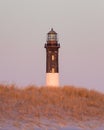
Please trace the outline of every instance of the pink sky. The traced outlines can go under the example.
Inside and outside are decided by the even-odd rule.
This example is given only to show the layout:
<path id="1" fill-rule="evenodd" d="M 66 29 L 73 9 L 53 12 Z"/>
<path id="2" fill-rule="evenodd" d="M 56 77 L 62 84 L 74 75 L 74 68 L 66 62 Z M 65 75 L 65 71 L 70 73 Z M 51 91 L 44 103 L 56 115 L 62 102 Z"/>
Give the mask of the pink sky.
<path id="1" fill-rule="evenodd" d="M 17 0 L 19 1 L 13 0 L 1 0 L 0 3 L 0 83 L 15 83 L 20 86 L 31 84 L 35 84 L 39 86 L 45 84 L 45 52 L 44 45 L 46 41 L 46 33 L 53 27 L 55 31 L 59 34 L 59 41 L 61 46 L 60 50 L 60 85 L 72 85 L 86 87 L 92 89 L 96 89 L 104 92 L 104 57 L 103 59 L 104 53 L 104 0 L 85 0 L 87 1 L 81 0 L 55 0 L 51 1 L 47 0 L 42 1 L 40 0 Z"/>

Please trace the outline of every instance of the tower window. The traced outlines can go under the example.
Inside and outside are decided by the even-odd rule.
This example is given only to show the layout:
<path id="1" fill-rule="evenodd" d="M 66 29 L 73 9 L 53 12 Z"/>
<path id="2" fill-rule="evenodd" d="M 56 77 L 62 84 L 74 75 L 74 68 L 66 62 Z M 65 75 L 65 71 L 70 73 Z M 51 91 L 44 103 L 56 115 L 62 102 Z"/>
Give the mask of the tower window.
<path id="1" fill-rule="evenodd" d="M 52 55 L 52 61 L 55 59 L 54 55 Z"/>
<path id="2" fill-rule="evenodd" d="M 55 73 L 55 68 L 52 68 L 52 73 Z"/>

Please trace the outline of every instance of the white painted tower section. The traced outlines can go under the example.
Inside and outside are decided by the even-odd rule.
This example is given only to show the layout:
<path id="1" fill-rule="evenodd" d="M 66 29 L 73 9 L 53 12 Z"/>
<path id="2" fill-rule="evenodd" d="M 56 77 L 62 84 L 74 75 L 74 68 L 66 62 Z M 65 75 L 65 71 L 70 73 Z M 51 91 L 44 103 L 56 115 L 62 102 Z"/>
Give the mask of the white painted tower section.
<path id="1" fill-rule="evenodd" d="M 46 73 L 46 86 L 53 87 L 59 87 L 59 73 Z"/>

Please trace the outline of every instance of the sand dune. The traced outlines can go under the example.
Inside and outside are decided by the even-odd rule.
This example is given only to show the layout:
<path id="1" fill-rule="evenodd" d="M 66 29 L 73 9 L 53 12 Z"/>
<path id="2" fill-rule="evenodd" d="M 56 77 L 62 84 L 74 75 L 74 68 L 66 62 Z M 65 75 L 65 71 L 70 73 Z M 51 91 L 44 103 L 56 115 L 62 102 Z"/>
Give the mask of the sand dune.
<path id="1" fill-rule="evenodd" d="M 8 129 L 4 129 L 7 130 L 11 129 L 16 130 L 18 130 L 16 129 L 22 130 L 22 128 L 29 130 L 37 129 L 37 130 L 42 128 L 43 130 L 47 128 L 48 129 L 50 130 L 56 128 L 62 130 L 67 129 L 67 125 L 69 129 L 69 126 L 74 126 L 73 129 L 74 130 L 74 127 L 78 128 L 78 127 L 82 129 L 89 128 L 93 129 L 98 127 L 104 124 L 104 94 L 93 90 L 88 90 L 84 88 L 78 88 L 71 86 L 66 86 L 57 88 L 47 87 L 43 87 L 29 86 L 23 89 L 19 89 L 14 85 L 2 85 L 1 83 L 0 88 L 0 130 L 2 130 L 7 126 Z"/>

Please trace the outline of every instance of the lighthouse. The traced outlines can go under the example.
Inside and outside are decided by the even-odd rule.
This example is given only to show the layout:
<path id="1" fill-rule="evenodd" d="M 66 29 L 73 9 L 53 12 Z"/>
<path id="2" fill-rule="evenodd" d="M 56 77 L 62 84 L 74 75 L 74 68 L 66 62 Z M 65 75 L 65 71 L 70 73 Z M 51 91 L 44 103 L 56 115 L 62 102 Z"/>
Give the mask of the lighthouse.
<path id="1" fill-rule="evenodd" d="M 52 28 L 51 30 L 48 34 L 47 32 L 47 42 L 44 47 L 46 48 L 46 86 L 49 87 L 58 87 L 59 85 L 59 63 L 58 65 L 59 54 L 58 56 L 59 52 L 60 44 L 58 42 L 57 34 Z"/>

